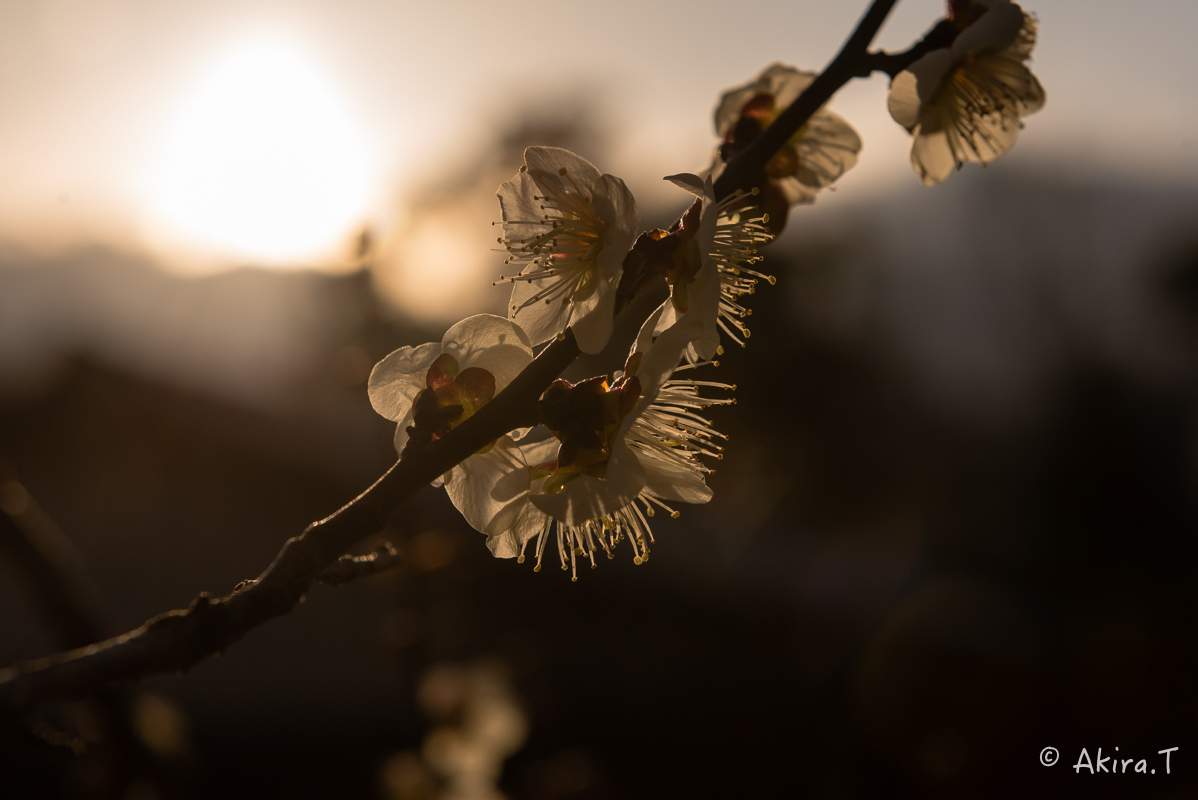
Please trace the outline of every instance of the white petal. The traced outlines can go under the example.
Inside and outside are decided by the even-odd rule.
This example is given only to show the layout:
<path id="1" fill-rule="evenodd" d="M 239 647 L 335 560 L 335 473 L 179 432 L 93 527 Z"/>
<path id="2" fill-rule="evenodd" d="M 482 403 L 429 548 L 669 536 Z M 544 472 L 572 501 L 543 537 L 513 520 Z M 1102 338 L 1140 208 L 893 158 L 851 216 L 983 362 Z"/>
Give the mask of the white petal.
<path id="1" fill-rule="evenodd" d="M 529 502 L 523 508 L 515 523 L 510 529 L 488 536 L 487 546 L 496 558 L 514 558 L 518 556 L 525 545 L 539 534 L 552 519 Z"/>
<path id="2" fill-rule="evenodd" d="M 413 426 L 414 422 L 411 405 L 402 418 L 399 420 L 393 440 L 397 454 L 402 454 L 403 450 L 407 443 L 409 438 L 407 431 L 408 426 Z"/>
<path id="3" fill-rule="evenodd" d="M 702 360 L 709 360 L 715 357 L 720 343 L 720 330 L 718 324 L 718 319 L 720 296 L 720 279 L 715 263 L 711 262 L 701 270 L 689 287 L 689 306 L 687 316 L 694 314 L 700 325 L 697 331 L 679 332 L 679 344 L 691 344 Z M 658 341 L 664 340 L 670 331 L 666 331 Z M 680 340 L 684 337 L 689 337 L 685 343 Z M 677 361 L 670 368 L 677 366 Z"/>
<path id="4" fill-rule="evenodd" d="M 555 147 L 534 146 L 526 148 L 524 155 L 526 164 L 534 179 L 540 180 L 540 176 L 551 176 L 556 179 L 562 177 L 560 172 L 563 168 L 578 187 L 589 193 L 601 175 L 600 171 L 587 160 L 568 150 Z"/>
<path id="5" fill-rule="evenodd" d="M 487 370 L 495 377 L 497 393 L 532 361 L 533 353 L 529 337 L 521 327 L 510 320 L 490 314 L 483 314 L 470 317 L 457 323 L 446 332 L 441 345 L 443 352 L 451 354 L 457 359 L 460 371 L 476 366 Z"/>
<path id="6" fill-rule="evenodd" d="M 789 176 L 771 181 L 775 186 L 781 190 L 789 205 L 804 203 L 813 203 L 817 195 L 816 189 L 805 184 L 795 177 Z"/>
<path id="7" fill-rule="evenodd" d="M 816 77 L 816 73 L 799 70 L 792 66 L 779 63 L 774 63 L 767 67 L 752 81 L 747 84 L 725 92 L 722 96 L 715 112 L 715 125 L 718 136 L 724 138 L 739 118 L 744 104 L 757 95 L 763 93 L 773 94 L 775 101 L 775 108 L 779 112 L 791 104 Z"/>
<path id="8" fill-rule="evenodd" d="M 672 302 L 668 299 L 656 309 L 643 323 L 636 340 L 631 347 L 629 355 L 639 352 L 644 353 L 648 352 L 654 338 L 659 332 L 667 329 L 670 325 L 663 325 L 661 320 L 668 315 L 676 318 L 676 312 Z"/>
<path id="9" fill-rule="evenodd" d="M 595 354 L 603 350 L 610 338 L 614 325 L 614 308 L 618 278 L 614 281 L 599 279 L 595 288 L 586 299 L 575 304 L 574 316 L 571 321 L 577 343 L 582 353 Z"/>
<path id="10" fill-rule="evenodd" d="M 800 156 L 800 170 L 797 177 L 802 184 L 818 188 L 826 187 L 835 181 L 856 164 L 862 143 L 858 134 L 843 118 L 832 112 L 821 109 L 814 114 L 806 126 L 797 144 L 797 149 Z"/>
<path id="11" fill-rule="evenodd" d="M 800 70 L 792 66 L 776 63 L 769 67 L 759 76 L 758 83 L 763 86 L 763 90 L 773 94 L 775 98 L 775 108 L 779 112 L 791 105 L 816 78 L 818 73 Z"/>
<path id="12" fill-rule="evenodd" d="M 705 504 L 712 498 L 712 491 L 705 484 L 701 474 L 694 469 L 689 469 L 677 464 L 665 462 L 642 454 L 641 462 L 647 477 L 645 491 L 661 499 L 692 504 Z"/>
<path id="13" fill-rule="evenodd" d="M 678 316 L 677 312 L 672 302 L 668 298 L 654 314 L 661 314 L 656 319 L 655 327 L 651 333 L 654 338 L 676 323 Z M 640 349 L 639 338 L 636 346 Z M 647 347 L 641 350 L 643 353 Z"/>
<path id="14" fill-rule="evenodd" d="M 668 176 L 662 179 L 672 183 L 680 188 L 701 199 L 704 197 L 704 180 L 693 174 L 687 173 L 682 173 L 674 175 Z"/>
<path id="15" fill-rule="evenodd" d="M 599 256 L 599 264 L 602 274 L 608 278 L 618 278 L 622 270 L 623 262 L 639 231 L 639 214 L 635 199 L 622 179 L 605 174 L 596 182 L 593 197 L 594 209 L 604 223 L 603 248 Z"/>
<path id="16" fill-rule="evenodd" d="M 521 444 L 520 449 L 527 463 L 534 467 L 556 459 L 560 443 L 557 439 L 551 437 L 540 441 L 527 444 Z"/>
<path id="17" fill-rule="evenodd" d="M 911 163 L 925 185 L 931 186 L 942 182 L 958 167 L 948 140 L 948 133 L 944 129 L 928 133 L 917 129 L 911 152 Z"/>
<path id="18" fill-rule="evenodd" d="M 528 467 L 520 450 L 509 436 L 502 436 L 487 453 L 472 455 L 452 470 L 445 486 L 448 495 L 455 506 L 475 529 L 490 535 L 499 533 L 512 527 L 523 506 L 527 504 L 530 480 Z"/>
<path id="19" fill-rule="evenodd" d="M 535 199 L 539 192 L 533 179 L 527 172 L 520 172 L 510 180 L 503 183 L 497 191 L 505 233 L 509 240 L 521 240 L 533 235 L 541 229 L 544 212 L 540 207 L 541 201 Z"/>
<path id="20" fill-rule="evenodd" d="M 719 138 L 724 139 L 737 120 L 739 119 L 741 110 L 746 102 L 758 93 L 755 81 L 727 91 L 722 95 L 714 113 L 715 128 Z"/>
<path id="21" fill-rule="evenodd" d="M 526 302 L 549 285 L 547 281 L 517 281 L 513 283 L 510 305 L 517 308 L 511 312 L 511 319 L 518 323 L 526 333 L 530 342 L 539 344 L 553 338 L 566 327 L 566 321 L 569 310 L 567 305 L 560 302 L 560 296 L 552 299 L 549 303 L 537 301 L 525 306 Z"/>
<path id="22" fill-rule="evenodd" d="M 888 98 L 888 109 L 893 119 L 909 131 L 918 123 L 920 107 L 920 100 L 917 88 L 917 80 L 914 74 L 907 70 L 903 70 L 893 79 Z"/>
<path id="23" fill-rule="evenodd" d="M 415 347 L 401 348 L 391 353 L 374 366 L 368 381 L 368 394 L 373 408 L 387 419 L 398 420 L 410 410 L 415 396 L 426 387 L 425 376 L 429 367 L 442 352 L 440 343 L 428 343 Z"/>
<path id="24" fill-rule="evenodd" d="M 944 78 L 954 65 L 954 61 L 951 51 L 944 49 L 940 49 L 925 55 L 911 65 L 906 71 L 912 74 L 916 81 L 916 89 L 922 110 L 939 88 Z"/>

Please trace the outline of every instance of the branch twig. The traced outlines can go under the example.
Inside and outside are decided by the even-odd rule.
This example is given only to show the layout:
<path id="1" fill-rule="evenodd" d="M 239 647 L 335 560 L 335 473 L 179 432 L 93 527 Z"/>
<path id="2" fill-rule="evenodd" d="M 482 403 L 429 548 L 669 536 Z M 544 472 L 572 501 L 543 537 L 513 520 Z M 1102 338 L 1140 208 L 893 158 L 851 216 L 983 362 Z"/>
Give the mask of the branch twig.
<path id="1" fill-rule="evenodd" d="M 398 565 L 402 559 L 400 552 L 389 542 L 384 542 L 368 555 L 360 556 L 343 555 L 327 567 L 320 575 L 318 580 L 326 585 L 339 586 L 361 578 L 381 573 Z"/>

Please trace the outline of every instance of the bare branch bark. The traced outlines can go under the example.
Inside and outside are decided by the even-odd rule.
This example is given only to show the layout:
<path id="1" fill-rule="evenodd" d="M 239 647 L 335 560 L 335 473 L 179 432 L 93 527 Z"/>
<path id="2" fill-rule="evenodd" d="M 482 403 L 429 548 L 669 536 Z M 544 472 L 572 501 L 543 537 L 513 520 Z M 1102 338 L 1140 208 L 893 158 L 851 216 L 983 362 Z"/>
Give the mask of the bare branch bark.
<path id="1" fill-rule="evenodd" d="M 326 585 L 340 586 L 358 579 L 375 575 L 393 568 L 401 563 L 402 557 L 399 551 L 389 542 L 383 542 L 372 553 L 362 556 L 343 555 L 321 573 L 318 580 Z"/>

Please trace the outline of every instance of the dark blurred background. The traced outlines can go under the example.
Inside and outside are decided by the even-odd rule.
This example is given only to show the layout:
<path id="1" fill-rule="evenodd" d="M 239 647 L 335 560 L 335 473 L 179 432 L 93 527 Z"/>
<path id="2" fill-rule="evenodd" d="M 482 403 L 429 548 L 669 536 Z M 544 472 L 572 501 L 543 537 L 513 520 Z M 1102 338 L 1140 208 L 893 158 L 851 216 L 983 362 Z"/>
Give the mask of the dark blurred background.
<path id="1" fill-rule="evenodd" d="M 1196 789 L 1195 607 L 1198 295 L 1197 191 L 992 168 L 965 172 L 934 192 L 913 187 L 816 218 L 767 253 L 778 284 L 754 295 L 751 345 L 728 353 L 713 377 L 738 385 L 738 405 L 711 413 L 731 444 L 711 481 L 716 499 L 656 525 L 652 561 L 634 568 L 628 551 L 579 577 L 493 559 L 439 490 L 428 489 L 394 516 L 385 532 L 407 555 L 399 570 L 338 589 L 317 586 L 296 613 L 263 627 L 184 677 L 161 677 L 119 697 L 143 753 L 135 759 L 110 742 L 115 724 L 95 701 L 52 710 L 46 721 L 79 737 L 80 757 L 62 760 L 6 743 L 2 770 L 13 797 L 443 797 L 457 770 L 481 769 L 476 798 L 495 785 L 510 798 L 711 797 L 777 792 L 819 797 L 978 797 L 1041 796 L 1192 797 Z M 367 269 L 342 276 L 242 271 L 181 283 L 121 254 L 97 249 L 43 262 L 9 249 L 2 292 L 14 306 L 38 292 L 54 297 L 20 334 L 46 354 L 7 383 L 0 409 L 0 459 L 9 511 L 37 506 L 71 541 L 103 601 L 102 623 L 110 634 L 258 574 L 285 540 L 359 491 L 392 462 L 391 425 L 370 410 L 363 382 L 373 362 L 398 345 L 440 338 L 386 314 Z M 124 360 L 92 331 L 79 304 L 146 334 L 81 276 L 110 287 L 141 287 L 189 333 L 158 341 L 159 355 Z M 20 571 L 0 563 L 0 661 L 36 657 L 61 646 Z M 1074 773 L 1081 748 L 1149 760 L 1157 775 Z M 237 348 L 245 363 L 212 367 L 202 320 L 230 337 L 248 316 L 258 329 Z M 274 376 L 254 383 L 261 397 L 237 388 L 241 373 Z M 1057 747 L 1061 764 L 1041 767 L 1039 752 Z M 1168 776 L 1156 751 L 1176 746 Z M 579 375 L 604 369 L 601 358 L 574 368 Z M 450 734 L 467 755 L 444 756 Z"/>
<path id="2" fill-rule="evenodd" d="M 316 586 L 300 607 L 190 671 L 44 710 L 25 728 L 0 727 L 0 797 L 143 800 L 270 797 L 454 800 L 786 796 L 827 798 L 1198 797 L 1198 582 L 1198 160 L 1192 31 L 1198 6 L 1061 1 L 1043 7 L 1035 68 L 1050 97 L 1009 156 L 925 190 L 907 166 L 908 136 L 885 115 L 886 81 L 855 82 L 834 101 L 866 140 L 861 163 L 813 206 L 797 209 L 764 265 L 779 281 L 753 295 L 750 346 L 731 349 L 708 377 L 738 385 L 738 404 L 710 413 L 731 442 L 711 481 L 715 500 L 654 523 L 653 559 L 636 567 L 628 550 L 579 576 L 494 559 L 438 489 L 426 489 L 379 532 L 404 553 L 399 569 L 338 588 Z M 395 348 L 437 340 L 456 319 L 505 307 L 494 243 L 495 187 L 514 173 L 528 144 L 564 145 L 629 181 L 647 226 L 668 226 L 683 203 L 659 175 L 703 167 L 712 149 L 708 112 L 721 87 L 745 80 L 774 57 L 816 68 L 833 54 L 862 9 L 850 4 L 747 2 L 733 15 L 714 3 L 613 4 L 599 17 L 567 4 L 432 6 L 214 1 L 201 6 L 117 0 L 15 0 L 0 12 L 0 509 L 57 560 L 68 589 L 60 592 L 7 528 L 0 528 L 0 667 L 122 631 L 259 574 L 286 540 L 359 493 L 394 461 L 393 425 L 372 412 L 364 385 L 373 363 Z M 939 0 L 903 0 L 879 43 L 903 48 L 944 10 Z M 574 365 L 574 380 L 617 368 L 637 325 L 626 319 L 607 352 Z M 1143 759 L 1156 774 L 1075 772 L 1083 747 L 1089 758 Z M 315 137 L 264 176 L 246 168 L 282 150 L 295 130 Z M 714 29 L 726 40 L 717 57 L 695 48 Z M 297 104 L 256 106 L 246 85 Z"/>

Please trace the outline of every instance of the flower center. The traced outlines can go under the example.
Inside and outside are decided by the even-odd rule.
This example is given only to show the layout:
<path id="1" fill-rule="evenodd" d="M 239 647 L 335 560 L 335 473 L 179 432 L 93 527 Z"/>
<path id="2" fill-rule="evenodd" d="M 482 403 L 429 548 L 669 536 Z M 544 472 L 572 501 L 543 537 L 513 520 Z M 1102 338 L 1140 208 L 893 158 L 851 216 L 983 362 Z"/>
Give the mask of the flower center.
<path id="1" fill-rule="evenodd" d="M 495 380 L 493 374 L 486 369 L 475 367 L 460 370 L 458 361 L 450 354 L 444 353 L 435 360 L 426 373 L 426 387 L 413 401 L 414 430 L 424 433 L 423 439 L 427 441 L 435 440 L 443 436 L 466 420 L 492 399 L 495 393 Z"/>
<path id="2" fill-rule="evenodd" d="M 574 384 L 559 379 L 550 386 L 541 400 L 540 412 L 541 420 L 560 443 L 557 460 L 533 467 L 534 477 L 548 476 L 543 489 L 548 494 L 560 492 L 567 482 L 584 474 L 605 479 L 608 462 L 613 452 L 621 424 L 635 406 L 641 394 L 640 380 L 634 374 L 642 355 L 637 353 L 629 357 L 625 370 L 620 379 L 612 383 L 603 375 Z"/>

